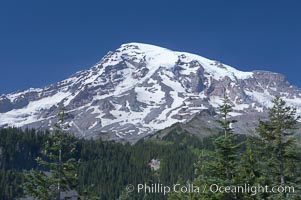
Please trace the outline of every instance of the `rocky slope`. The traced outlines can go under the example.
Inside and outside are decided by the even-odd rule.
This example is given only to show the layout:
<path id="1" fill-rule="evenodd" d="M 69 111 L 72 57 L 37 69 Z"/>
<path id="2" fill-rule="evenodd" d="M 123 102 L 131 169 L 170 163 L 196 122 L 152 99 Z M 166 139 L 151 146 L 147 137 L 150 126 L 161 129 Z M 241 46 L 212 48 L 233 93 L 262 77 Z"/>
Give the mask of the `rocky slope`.
<path id="1" fill-rule="evenodd" d="M 265 116 L 267 108 L 271 105 L 271 100 L 277 95 L 283 97 L 289 104 L 297 107 L 299 113 L 301 113 L 301 90 L 288 82 L 283 75 L 271 72 L 263 71 L 243 72 L 222 63 L 189 53 L 173 51 L 152 45 L 136 43 L 124 44 L 113 52 L 109 52 L 96 65 L 89 69 L 81 71 L 64 80 L 44 88 L 33 88 L 23 91 L 0 96 L 0 127 L 14 126 L 23 127 L 32 127 L 40 129 L 50 128 L 55 123 L 58 104 L 64 104 L 68 113 L 66 124 L 70 126 L 70 130 L 80 137 L 95 138 L 100 136 L 107 139 L 134 141 L 179 122 L 186 123 L 190 121 L 192 130 L 199 131 L 196 127 L 201 124 L 208 127 L 213 126 L 213 122 L 216 115 L 216 108 L 221 104 L 224 93 L 228 95 L 234 107 L 233 117 L 239 117 L 241 122 L 235 127 L 242 133 L 246 133 L 251 130 L 259 117 Z"/>

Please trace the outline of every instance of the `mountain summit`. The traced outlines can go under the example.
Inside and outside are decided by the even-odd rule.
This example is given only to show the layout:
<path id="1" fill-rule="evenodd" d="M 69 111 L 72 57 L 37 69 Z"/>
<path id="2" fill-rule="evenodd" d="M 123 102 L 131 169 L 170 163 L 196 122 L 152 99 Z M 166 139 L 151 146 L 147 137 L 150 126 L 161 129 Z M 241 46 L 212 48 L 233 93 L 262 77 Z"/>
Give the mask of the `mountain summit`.
<path id="1" fill-rule="evenodd" d="M 99 62 L 90 69 L 81 71 L 64 80 L 44 88 L 33 88 L 23 91 L 0 96 L 0 127 L 14 126 L 21 127 L 31 127 L 39 129 L 46 129 L 52 127 L 56 120 L 58 104 L 64 104 L 68 113 L 66 123 L 75 134 L 80 137 L 93 138 L 101 137 L 108 139 L 134 141 L 179 122 L 186 123 L 197 117 L 203 123 L 209 125 L 213 122 L 216 109 L 221 103 L 224 95 L 228 95 L 235 110 L 230 114 L 234 117 L 240 117 L 241 121 L 237 128 L 244 133 L 251 127 L 252 122 L 257 120 L 258 116 L 264 116 L 274 96 L 282 96 L 289 104 L 297 107 L 299 114 L 301 113 L 301 90 L 287 82 L 284 76 L 280 74 L 264 71 L 243 72 L 217 61 L 211 60 L 191 53 L 179 52 L 151 45 L 138 43 L 127 43 L 112 52 L 108 52 Z"/>

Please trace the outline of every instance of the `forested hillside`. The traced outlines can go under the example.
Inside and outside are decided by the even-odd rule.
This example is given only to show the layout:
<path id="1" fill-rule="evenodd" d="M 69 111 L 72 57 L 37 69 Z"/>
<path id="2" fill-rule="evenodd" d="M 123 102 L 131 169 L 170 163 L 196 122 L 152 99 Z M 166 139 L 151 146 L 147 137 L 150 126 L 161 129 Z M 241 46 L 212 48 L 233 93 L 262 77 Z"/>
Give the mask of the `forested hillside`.
<path id="1" fill-rule="evenodd" d="M 70 140 L 77 141 L 77 149 L 76 158 L 80 160 L 78 171 L 79 176 L 77 190 L 78 192 L 100 197 L 100 199 L 117 199 L 121 194 L 127 184 L 134 184 L 152 182 L 159 182 L 169 185 L 175 183 L 180 177 L 185 180 L 194 178 L 194 168 L 193 163 L 197 162 L 198 154 L 198 150 L 203 148 L 203 142 L 197 138 L 182 133 L 178 134 L 176 129 L 161 140 L 152 139 L 144 141 L 140 141 L 134 145 L 106 142 L 99 140 L 88 140 L 78 139 L 70 136 Z M 0 185 L 0 199 L 8 200 L 23 196 L 22 184 L 24 181 L 23 171 L 38 168 L 35 158 L 41 155 L 41 151 L 48 137 L 49 132 L 38 132 L 31 129 L 24 130 L 13 128 L 9 128 L 0 130 Z M 152 159 L 157 159 L 161 161 L 160 169 L 156 172 L 152 171 L 149 164 Z M 164 199 L 164 197 L 158 195 L 154 195 L 149 199 Z M 134 199 L 141 199 L 140 195 L 130 197 Z M 207 146 L 212 146 L 209 139 Z"/>

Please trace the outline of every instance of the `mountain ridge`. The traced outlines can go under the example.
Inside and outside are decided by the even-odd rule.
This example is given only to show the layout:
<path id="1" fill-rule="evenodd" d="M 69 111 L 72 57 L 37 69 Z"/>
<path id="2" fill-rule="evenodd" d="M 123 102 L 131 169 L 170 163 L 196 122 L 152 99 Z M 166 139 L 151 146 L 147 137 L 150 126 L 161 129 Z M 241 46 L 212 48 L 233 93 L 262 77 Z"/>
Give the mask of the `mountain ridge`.
<path id="1" fill-rule="evenodd" d="M 123 139 L 133 141 L 179 122 L 186 123 L 205 110 L 216 109 L 221 102 L 224 94 L 228 95 L 234 108 L 233 117 L 246 117 L 245 124 L 259 116 L 265 115 L 273 96 L 282 96 L 289 104 L 297 107 L 299 114 L 301 110 L 301 90 L 287 81 L 284 75 L 272 72 L 257 70 L 250 72 L 243 72 L 217 61 L 211 60 L 195 54 L 175 51 L 153 45 L 138 43 L 128 43 L 122 45 L 114 51 L 108 52 L 102 59 L 89 69 L 80 71 L 63 80 L 43 88 L 33 88 L 19 92 L 7 94 L 0 96 L 0 127 L 15 126 L 42 129 L 51 128 L 55 121 L 58 104 L 64 104 L 69 114 L 66 124 L 70 126 L 70 130 L 80 137 L 104 137 L 115 140 Z M 212 116 L 202 118 L 208 125 L 213 122 Z M 247 126 L 252 130 L 252 126 Z"/>

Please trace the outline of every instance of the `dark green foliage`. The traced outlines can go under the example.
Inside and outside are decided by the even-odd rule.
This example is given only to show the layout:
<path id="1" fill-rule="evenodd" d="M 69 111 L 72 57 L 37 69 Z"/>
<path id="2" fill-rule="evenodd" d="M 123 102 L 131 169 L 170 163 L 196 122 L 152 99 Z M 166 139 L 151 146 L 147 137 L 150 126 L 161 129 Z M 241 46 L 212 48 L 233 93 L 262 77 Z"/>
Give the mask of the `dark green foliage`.
<path id="1" fill-rule="evenodd" d="M 214 139 L 214 151 L 202 151 L 199 158 L 198 162 L 196 164 L 196 177 L 194 181 L 195 185 L 198 185 L 200 188 L 205 185 L 217 184 L 223 186 L 235 185 L 237 180 L 238 168 L 237 160 L 239 153 L 239 149 L 241 145 L 236 134 L 234 134 L 231 125 L 237 121 L 231 120 L 229 115 L 232 110 L 232 106 L 228 102 L 227 96 L 225 98 L 223 104 L 219 108 L 220 115 L 220 119 L 216 120 L 220 126 L 222 130 L 221 135 Z M 200 194 L 196 194 L 197 198 L 208 199 L 221 199 L 226 200 L 237 199 L 239 198 L 237 194 L 231 194 L 233 193 L 226 194 L 218 193 L 214 194 L 208 191 L 204 192 L 206 193 Z"/>
<path id="2" fill-rule="evenodd" d="M 194 179 L 194 164 L 197 160 L 199 149 L 204 147 L 212 146 L 212 141 L 209 139 L 202 141 L 195 137 L 186 134 L 171 132 L 162 140 L 142 140 L 134 145 L 106 142 L 99 140 L 91 140 L 77 139 L 71 136 L 68 143 L 76 143 L 76 150 L 73 157 L 77 160 L 81 160 L 78 166 L 77 172 L 78 176 L 78 185 L 75 189 L 86 199 L 97 199 L 106 200 L 117 199 L 121 196 L 128 196 L 123 192 L 127 184 L 150 183 L 162 183 L 167 185 L 171 185 L 177 182 L 180 177 L 184 180 Z M 23 171 L 28 171 L 32 169 L 42 171 L 48 171 L 49 167 L 38 165 L 36 157 L 46 158 L 43 152 L 49 140 L 50 133 L 37 132 L 33 130 L 26 130 L 24 131 L 14 128 L 0 130 L 1 165 L 2 169 L 0 173 L 1 180 L 0 191 L 0 199 L 15 199 L 13 198 L 24 196 L 23 190 L 21 186 L 24 182 Z M 127 199 L 167 199 L 162 195 L 146 195 L 133 193 Z M 160 170 L 156 172 L 152 171 L 149 166 L 149 161 L 154 158 L 161 160 Z M 194 140 L 194 145 L 189 144 Z"/>
<path id="3" fill-rule="evenodd" d="M 64 131 L 65 127 L 64 123 L 65 113 L 64 108 L 61 106 L 58 115 L 59 121 L 55 124 L 54 129 L 47 137 L 46 141 L 41 152 L 41 156 L 37 157 L 36 160 L 39 165 L 40 169 L 38 170 L 35 169 L 25 173 L 25 178 L 24 189 L 26 194 L 37 199 L 45 200 L 54 199 L 60 199 L 61 193 L 75 189 L 77 182 L 77 162 L 75 158 L 74 158 L 76 150 L 75 139 L 70 133 Z"/>
<path id="4" fill-rule="evenodd" d="M 199 194 L 172 194 L 169 196 L 171 200 L 178 199 L 189 199 L 216 200 L 220 199 L 224 200 L 241 199 L 245 200 L 262 199 L 300 199 L 300 188 L 301 166 L 300 147 L 296 146 L 293 131 L 296 127 L 296 122 L 300 118 L 296 116 L 296 109 L 291 107 L 287 106 L 283 100 L 279 98 L 275 98 L 273 102 L 273 107 L 269 109 L 269 119 L 265 121 L 260 120 L 258 128 L 259 137 L 250 137 L 245 139 L 234 134 L 230 126 L 231 123 L 236 123 L 232 120 L 229 120 L 228 115 L 231 111 L 231 107 L 225 100 L 223 105 L 220 107 L 221 119 L 217 121 L 221 126 L 223 130 L 220 136 L 214 139 L 214 149 L 206 150 L 202 150 L 195 166 L 196 172 L 196 176 L 193 183 L 201 188 L 206 185 L 216 184 L 220 186 L 241 186 L 246 184 L 250 187 L 255 186 L 267 186 L 271 187 L 280 185 L 285 186 L 294 186 L 295 193 L 266 193 L 262 192 L 252 196 L 251 193 L 231 193 L 227 194 L 217 193 L 213 193 L 208 190 Z"/>
<path id="5" fill-rule="evenodd" d="M 77 162 L 73 156 L 75 156 L 75 139 L 67 133 L 58 130 L 47 136 L 47 139 L 43 146 L 41 153 L 41 156 L 37 157 L 36 160 L 40 169 L 38 170 L 31 170 L 25 173 L 25 181 L 24 188 L 27 194 L 34 197 L 38 199 L 56 199 L 58 192 L 57 187 L 60 180 L 61 191 L 68 191 L 75 188 L 77 181 L 77 166 L 76 168 Z M 60 149 L 62 152 L 62 156 L 61 167 L 60 169 L 59 154 Z"/>
<path id="6" fill-rule="evenodd" d="M 258 125 L 257 131 L 262 140 L 263 140 L 262 145 L 264 146 L 265 154 L 263 155 L 266 160 L 267 167 L 269 166 L 267 171 L 265 171 L 265 175 L 266 179 L 275 185 L 280 185 L 284 186 L 288 184 L 299 188 L 300 180 L 296 177 L 300 177 L 300 169 L 297 168 L 297 162 L 300 162 L 300 153 L 296 152 L 297 148 L 296 141 L 294 137 L 292 137 L 296 128 L 297 121 L 301 117 L 296 115 L 296 108 L 290 107 L 292 106 L 287 106 L 285 101 L 279 97 L 276 97 L 273 101 L 273 106 L 269 110 L 269 116 L 268 120 L 264 121 L 260 120 Z M 273 197 L 273 199 L 280 199 L 285 198 L 287 194 L 284 194 Z"/>
<path id="7" fill-rule="evenodd" d="M 90 193 L 97 194 L 104 199 L 117 199 L 121 194 L 127 184 L 131 184 L 136 185 L 140 183 L 158 183 L 158 182 L 169 185 L 177 182 L 179 177 L 184 177 L 187 179 L 192 179 L 194 170 L 191 164 L 195 162 L 197 157 L 188 146 L 188 144 L 179 145 L 169 141 L 163 144 L 156 141 L 141 141 L 133 146 L 101 141 L 92 141 L 80 140 L 81 151 L 81 165 L 79 171 L 80 182 L 79 191 L 83 191 L 87 185 L 90 186 Z M 158 158 L 161 162 L 160 170 L 157 172 L 153 172 L 150 170 L 149 163 L 152 158 Z M 150 197 L 141 197 L 145 195 L 132 194 L 129 199 L 163 199 L 158 195 L 153 195 Z M 116 192 L 111 192 L 113 187 Z M 200 140 L 197 141 L 201 144 Z"/>
<path id="8" fill-rule="evenodd" d="M 27 129 L 23 130 L 15 128 L 10 128 L 6 129 L 0 129 L 0 194 L 0 199 L 7 200 L 15 199 L 17 197 L 23 197 L 23 192 L 22 183 L 24 183 L 24 179 L 23 170 L 29 170 L 37 167 L 37 163 L 35 160 L 36 157 L 40 155 L 40 151 L 42 147 L 46 140 L 47 133 L 37 132 L 31 129 Z"/>
<path id="9" fill-rule="evenodd" d="M 41 132 L 37 132 L 32 129 L 27 129 L 23 130 L 15 128 L 8 128 L 6 129 L 0 129 L 0 169 L 12 169 L 16 170 L 25 169 L 30 169 L 37 166 L 35 159 L 39 155 L 39 151 L 46 140 L 45 134 L 46 136 L 48 133 Z"/>
<path id="10" fill-rule="evenodd" d="M 229 184 L 233 184 L 234 177 L 237 172 L 236 165 L 237 167 L 236 159 L 238 155 L 238 149 L 240 144 L 237 141 L 237 135 L 233 133 L 233 131 L 230 125 L 236 122 L 235 120 L 229 120 L 230 115 L 229 114 L 232 110 L 232 105 L 228 104 L 228 100 L 225 96 L 224 102 L 219 108 L 220 116 L 221 120 L 216 120 L 220 125 L 222 129 L 224 134 L 218 137 L 214 140 L 215 150 L 215 158 L 216 158 L 214 167 L 216 172 L 219 173 L 217 176 L 221 181 L 226 183 L 220 183 L 223 185 Z"/>
<path id="11" fill-rule="evenodd" d="M 24 181 L 22 172 L 15 170 L 5 170 L 1 169 L 0 172 L 0 199 L 3 200 L 9 200 L 13 199 L 17 197 L 22 197 L 22 184 Z"/>
<path id="12" fill-rule="evenodd" d="M 243 147 L 244 151 L 242 151 L 241 156 L 238 163 L 237 162 L 238 167 L 237 174 L 235 178 L 236 185 L 242 185 L 247 184 L 251 187 L 255 187 L 259 185 L 265 186 L 266 185 L 272 185 L 265 177 L 263 170 L 266 169 L 266 161 L 263 156 L 265 154 L 265 150 L 262 147 L 261 140 L 256 137 L 248 137 L 243 143 Z M 260 199 L 266 199 L 268 195 L 264 193 L 259 193 L 255 196 L 250 193 L 242 193 L 240 195 L 241 199 L 251 200 Z"/>

